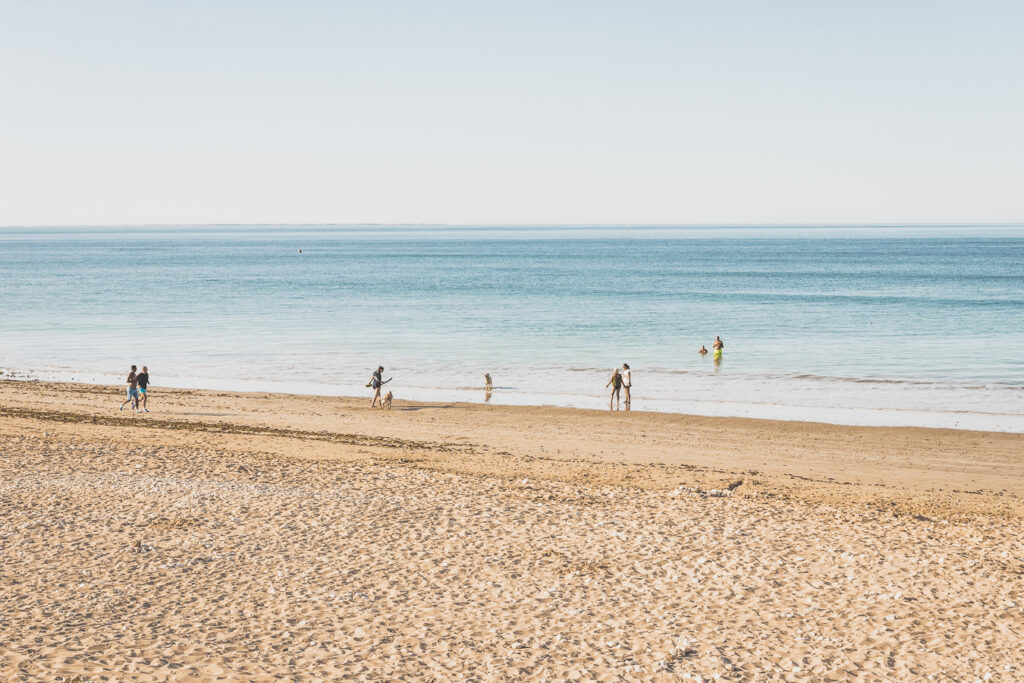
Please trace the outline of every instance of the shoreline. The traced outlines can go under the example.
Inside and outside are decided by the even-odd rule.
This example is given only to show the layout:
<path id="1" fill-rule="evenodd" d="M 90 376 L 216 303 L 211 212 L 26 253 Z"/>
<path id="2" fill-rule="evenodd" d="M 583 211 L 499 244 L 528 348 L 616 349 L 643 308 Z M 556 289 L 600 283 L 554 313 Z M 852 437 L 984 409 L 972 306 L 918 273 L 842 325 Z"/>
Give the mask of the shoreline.
<path id="1" fill-rule="evenodd" d="M 819 422 L 767 420 L 742 417 L 714 417 L 639 411 L 614 411 L 542 406 L 509 406 L 448 402 L 418 402 L 396 399 L 392 412 L 369 408 L 369 397 L 357 398 L 153 387 L 149 414 L 116 411 L 124 391 L 107 385 L 0 380 L 0 416 L 32 422 L 80 425 L 76 429 L 122 430 L 144 427 L 169 436 L 188 432 L 247 435 L 330 443 L 341 434 L 373 442 L 393 440 L 388 449 L 426 451 L 425 466 L 464 473 L 505 471 L 504 453 L 530 462 L 519 469 L 529 476 L 590 477 L 603 467 L 623 468 L 630 484 L 658 488 L 674 485 L 719 488 L 743 479 L 745 489 L 812 500 L 895 504 L 910 510 L 940 509 L 947 515 L 981 511 L 1024 516 L 1024 434 L 918 427 L 845 426 Z M 480 457 L 432 457 L 461 444 Z M 292 445 L 285 443 L 274 452 L 287 453 Z"/>
<path id="2" fill-rule="evenodd" d="M 840 426 L 943 429 L 1024 434 L 1024 415 L 970 411 L 940 411 L 783 405 L 770 403 L 702 400 L 698 401 L 649 399 L 640 394 L 635 397 L 640 407 L 631 411 L 697 417 L 750 419 L 785 422 L 807 422 Z M 499 385 L 488 400 L 484 387 L 428 388 L 402 386 L 400 398 L 419 403 L 455 403 L 469 405 L 607 411 L 603 397 L 570 394 L 508 393 Z M 340 385 L 291 381 L 182 377 L 163 377 L 155 389 L 223 391 L 337 398 L 357 400 L 371 395 L 360 385 Z M 100 386 L 120 386 L 124 378 L 106 374 L 24 370 L 0 367 L 0 381 L 70 383 Z M 473 400 L 473 395 L 483 395 L 485 400 Z"/>

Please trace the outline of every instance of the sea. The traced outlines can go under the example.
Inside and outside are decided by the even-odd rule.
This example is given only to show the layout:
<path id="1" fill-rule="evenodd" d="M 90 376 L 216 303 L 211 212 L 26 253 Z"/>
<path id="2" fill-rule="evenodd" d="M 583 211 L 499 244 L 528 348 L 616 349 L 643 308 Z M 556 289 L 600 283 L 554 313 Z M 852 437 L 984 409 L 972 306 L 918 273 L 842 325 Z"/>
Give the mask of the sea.
<path id="1" fill-rule="evenodd" d="M 109 383 L 114 411 L 130 364 L 149 366 L 157 413 L 161 386 L 365 397 L 371 372 L 382 364 L 396 399 L 610 409 L 608 381 L 614 368 L 629 363 L 633 385 L 632 410 L 870 425 L 901 425 L 1024 432 L 1024 226 L 305 226 L 235 225 L 0 228 L 0 377 Z M 718 336 L 725 342 L 721 359 L 697 353 Z M 493 377 L 493 391 L 484 391 L 484 373 Z"/>

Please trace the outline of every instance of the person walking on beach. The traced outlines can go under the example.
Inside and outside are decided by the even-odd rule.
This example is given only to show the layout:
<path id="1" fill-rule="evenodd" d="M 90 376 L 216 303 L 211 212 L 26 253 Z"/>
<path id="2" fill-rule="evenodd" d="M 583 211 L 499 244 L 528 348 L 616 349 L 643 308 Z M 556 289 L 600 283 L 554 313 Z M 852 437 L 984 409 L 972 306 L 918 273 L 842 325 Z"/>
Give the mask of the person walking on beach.
<path id="1" fill-rule="evenodd" d="M 147 407 L 148 399 L 148 394 L 147 390 L 149 378 L 147 365 L 142 367 L 142 372 L 137 375 L 138 391 L 138 401 L 140 409 L 140 412 L 149 412 Z"/>
<path id="2" fill-rule="evenodd" d="M 610 397 L 609 406 L 611 407 L 613 402 L 618 405 L 620 397 L 620 393 L 622 385 L 622 378 L 618 368 L 614 369 L 611 377 L 609 381 L 606 385 L 606 389 L 610 386 L 612 387 Z"/>
<path id="3" fill-rule="evenodd" d="M 374 395 L 371 403 L 371 407 L 375 407 L 377 402 L 380 400 L 380 390 L 383 385 L 391 381 L 391 377 L 386 381 L 382 379 L 382 374 L 384 370 L 384 366 L 380 366 L 372 374 L 370 381 L 366 386 L 374 388 Z"/>
<path id="4" fill-rule="evenodd" d="M 129 403 L 132 403 L 133 412 L 137 411 L 138 401 L 138 380 L 136 372 L 137 369 L 135 365 L 131 365 L 131 370 L 126 380 L 127 386 L 127 397 L 118 410 L 123 410 L 124 406 Z"/>
<path id="5" fill-rule="evenodd" d="M 625 404 L 628 406 L 631 402 L 631 372 L 628 364 L 624 363 L 622 367 L 622 379 L 625 396 Z"/>

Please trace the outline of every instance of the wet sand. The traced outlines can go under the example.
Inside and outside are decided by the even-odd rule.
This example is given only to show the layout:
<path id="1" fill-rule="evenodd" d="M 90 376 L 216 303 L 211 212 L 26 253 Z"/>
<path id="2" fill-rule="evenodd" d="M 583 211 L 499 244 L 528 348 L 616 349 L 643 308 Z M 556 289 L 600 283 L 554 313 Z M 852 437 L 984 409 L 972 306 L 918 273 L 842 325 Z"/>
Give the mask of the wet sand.
<path id="1" fill-rule="evenodd" d="M 1024 524 L 1024 435 L 907 428 L 873 428 L 656 414 L 397 402 L 390 414 L 368 408 L 369 400 L 153 389 L 149 415 L 116 411 L 124 391 L 116 387 L 5 381 L 0 386 L 0 674 L 3 680 L 249 680 L 253 679 L 562 680 L 922 680 L 1020 680 L 1024 675 Z"/>

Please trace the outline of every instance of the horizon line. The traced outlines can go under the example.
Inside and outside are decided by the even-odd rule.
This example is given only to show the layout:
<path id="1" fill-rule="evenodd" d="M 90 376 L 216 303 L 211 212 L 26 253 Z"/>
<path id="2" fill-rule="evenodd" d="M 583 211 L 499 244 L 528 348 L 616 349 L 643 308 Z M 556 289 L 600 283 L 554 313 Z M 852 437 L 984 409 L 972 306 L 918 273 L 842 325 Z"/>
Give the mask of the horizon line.
<path id="1" fill-rule="evenodd" d="M 35 228 L 162 228 L 176 227 L 187 228 L 212 227 L 278 227 L 282 228 L 305 227 L 442 227 L 465 228 L 671 228 L 712 228 L 835 227 L 1024 227 L 1024 220 L 1018 221 L 977 222 L 812 222 L 720 223 L 563 223 L 549 222 L 511 223 L 391 222 L 274 222 L 258 223 L 254 222 L 150 223 L 92 223 L 10 224 L 0 225 L 0 229 Z"/>

